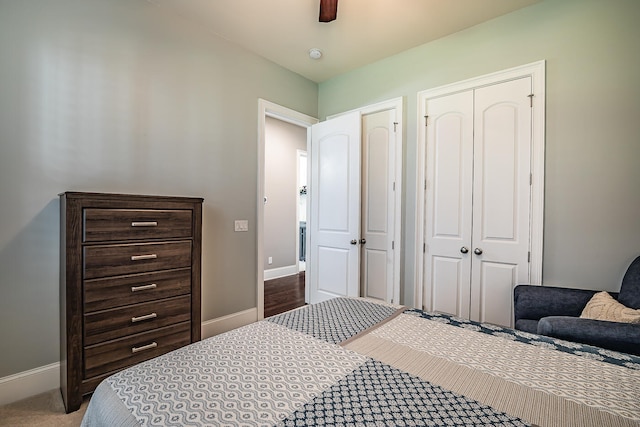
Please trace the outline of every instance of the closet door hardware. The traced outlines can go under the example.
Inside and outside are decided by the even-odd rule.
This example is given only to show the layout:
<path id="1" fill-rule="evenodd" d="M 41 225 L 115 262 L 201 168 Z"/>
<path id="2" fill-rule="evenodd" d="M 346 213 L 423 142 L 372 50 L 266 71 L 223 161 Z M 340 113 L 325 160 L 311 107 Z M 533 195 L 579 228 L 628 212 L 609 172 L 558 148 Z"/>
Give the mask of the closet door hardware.
<path id="1" fill-rule="evenodd" d="M 359 242 L 359 243 L 363 245 L 366 244 L 366 240 L 365 238 L 361 238 Z"/>
<path id="2" fill-rule="evenodd" d="M 359 242 L 355 239 L 352 239 L 350 242 L 351 245 L 357 245 L 358 243 Z"/>
<path id="3" fill-rule="evenodd" d="M 474 254 L 479 255 L 481 255 L 483 252 L 484 251 L 480 248 L 475 248 L 474 250 Z"/>
<path id="4" fill-rule="evenodd" d="M 467 247 L 463 246 L 462 248 L 461 246 L 460 252 L 464 254 L 468 253 L 469 251 L 469 249 Z"/>

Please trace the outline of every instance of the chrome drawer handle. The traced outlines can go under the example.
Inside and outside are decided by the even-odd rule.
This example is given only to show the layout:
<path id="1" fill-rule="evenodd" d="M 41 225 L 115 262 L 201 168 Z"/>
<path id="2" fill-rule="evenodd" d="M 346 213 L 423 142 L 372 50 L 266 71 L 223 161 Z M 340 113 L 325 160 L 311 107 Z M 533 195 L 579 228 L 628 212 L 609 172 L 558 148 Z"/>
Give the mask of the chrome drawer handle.
<path id="1" fill-rule="evenodd" d="M 157 284 L 148 284 L 150 285 L 137 286 L 131 287 L 131 292 L 133 292 L 147 290 L 153 289 L 157 288 Z"/>
<path id="2" fill-rule="evenodd" d="M 141 255 L 131 256 L 131 261 L 147 260 L 151 259 L 155 259 L 157 258 L 157 254 L 144 254 L 146 255 Z"/>
<path id="3" fill-rule="evenodd" d="M 153 313 L 150 313 L 150 314 L 137 317 L 133 317 L 131 318 L 131 322 L 134 323 L 146 320 L 152 319 L 157 317 L 157 315 L 154 311 Z"/>
<path id="4" fill-rule="evenodd" d="M 131 227 L 154 227 L 158 226 L 158 225 L 157 221 L 140 221 L 136 222 L 132 222 L 131 224 Z"/>
<path id="5" fill-rule="evenodd" d="M 139 347 L 132 347 L 131 351 L 134 353 L 151 349 L 155 348 L 159 345 L 155 342 L 150 343 L 150 344 Z"/>

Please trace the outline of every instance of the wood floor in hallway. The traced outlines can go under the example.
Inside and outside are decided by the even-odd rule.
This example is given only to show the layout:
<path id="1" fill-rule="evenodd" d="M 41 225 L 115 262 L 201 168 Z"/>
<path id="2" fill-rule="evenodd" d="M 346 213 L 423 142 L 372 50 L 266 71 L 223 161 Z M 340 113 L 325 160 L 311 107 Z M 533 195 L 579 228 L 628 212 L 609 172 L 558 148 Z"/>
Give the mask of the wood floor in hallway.
<path id="1" fill-rule="evenodd" d="M 305 305 L 305 271 L 300 273 L 275 279 L 268 280 L 264 282 L 264 316 L 267 317 L 285 312 Z"/>

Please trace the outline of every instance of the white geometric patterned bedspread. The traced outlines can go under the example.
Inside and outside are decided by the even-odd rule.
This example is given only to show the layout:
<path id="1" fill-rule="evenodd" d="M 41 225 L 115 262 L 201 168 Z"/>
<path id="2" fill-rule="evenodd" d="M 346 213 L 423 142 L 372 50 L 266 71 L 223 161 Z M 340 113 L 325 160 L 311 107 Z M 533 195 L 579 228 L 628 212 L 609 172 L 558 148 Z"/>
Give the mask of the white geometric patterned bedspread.
<path id="1" fill-rule="evenodd" d="M 403 314 L 373 331 L 372 335 L 463 366 L 536 390 L 548 392 L 574 402 L 586 405 L 640 422 L 640 370 L 602 362 L 585 353 L 580 355 L 557 351 L 544 342 L 533 345 L 511 340 L 509 336 L 480 334 L 473 329 L 453 326 L 443 322 L 430 320 L 413 315 Z M 618 357 L 631 359 L 631 357 L 618 353 Z"/>
<path id="2" fill-rule="evenodd" d="M 275 425 L 300 406 L 339 380 L 366 361 L 366 357 L 272 323 L 263 321 L 177 350 L 164 357 L 154 359 L 113 375 L 105 381 L 124 399 L 124 403 L 138 420 L 144 425 L 181 426 L 190 425 Z"/>
<path id="3" fill-rule="evenodd" d="M 458 328 L 419 318 L 420 314 L 396 316 L 398 307 L 356 299 L 338 298 L 246 326 L 190 345 L 114 374 L 103 381 L 96 390 L 83 420 L 83 426 L 208 426 L 407 425 L 439 426 L 444 425 L 522 427 L 532 425 L 523 420 L 436 385 L 423 378 L 338 345 L 348 339 L 361 337 L 352 342 L 381 339 L 449 360 L 474 370 L 508 378 L 525 386 L 572 396 L 581 404 L 598 405 L 625 417 L 619 425 L 626 425 L 638 415 L 638 371 L 550 349 L 544 358 L 537 359 L 540 348 L 524 343 L 512 343 L 507 339 L 464 329 L 472 324 Z M 571 383 L 584 373 L 604 372 L 605 386 L 600 390 L 583 390 Z M 539 372 L 523 372 L 519 363 L 525 360 L 540 368 Z M 580 379 L 579 384 L 592 384 L 588 379 Z M 611 383 L 611 378 L 619 379 L 618 384 Z M 615 401 L 612 406 L 601 402 Z M 376 324 L 394 318 L 381 326 Z M 617 368 L 626 370 L 622 376 Z"/>

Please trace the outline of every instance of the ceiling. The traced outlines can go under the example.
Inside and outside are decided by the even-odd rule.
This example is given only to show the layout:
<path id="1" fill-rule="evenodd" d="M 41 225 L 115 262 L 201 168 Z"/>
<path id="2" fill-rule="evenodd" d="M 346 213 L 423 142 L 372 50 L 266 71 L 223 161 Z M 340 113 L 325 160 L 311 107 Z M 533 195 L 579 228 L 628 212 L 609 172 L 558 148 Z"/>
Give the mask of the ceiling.
<path id="1" fill-rule="evenodd" d="M 318 23 L 319 0 L 147 0 L 187 19 L 205 26 L 212 32 L 309 79 L 319 83 L 338 75 L 389 56 L 434 40 L 538 2 L 539 0 L 339 0 L 337 20 L 329 23 Z M 323 54 L 321 59 L 315 60 L 309 57 L 310 48 L 319 48 Z"/>

